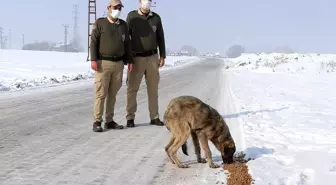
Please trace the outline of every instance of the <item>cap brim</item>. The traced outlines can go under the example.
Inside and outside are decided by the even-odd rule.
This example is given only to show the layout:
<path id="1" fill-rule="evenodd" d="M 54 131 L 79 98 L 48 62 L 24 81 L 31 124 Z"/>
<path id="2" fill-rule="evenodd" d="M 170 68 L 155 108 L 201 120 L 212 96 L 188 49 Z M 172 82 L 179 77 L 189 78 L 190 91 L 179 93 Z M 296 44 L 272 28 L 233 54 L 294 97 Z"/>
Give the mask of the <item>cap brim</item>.
<path id="1" fill-rule="evenodd" d="M 115 4 L 109 3 L 108 3 L 107 7 L 114 6 L 116 6 L 121 5 L 119 6 L 124 7 L 124 5 L 120 3 Z"/>

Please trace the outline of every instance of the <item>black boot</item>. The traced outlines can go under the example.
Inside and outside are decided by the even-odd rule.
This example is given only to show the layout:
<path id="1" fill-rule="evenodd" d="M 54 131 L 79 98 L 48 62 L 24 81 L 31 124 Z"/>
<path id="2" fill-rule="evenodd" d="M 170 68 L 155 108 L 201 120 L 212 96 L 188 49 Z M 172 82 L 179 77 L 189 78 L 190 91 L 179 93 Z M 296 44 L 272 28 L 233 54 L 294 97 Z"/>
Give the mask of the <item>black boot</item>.
<path id="1" fill-rule="evenodd" d="M 126 126 L 129 127 L 135 127 L 134 120 L 133 119 L 131 120 L 127 120 L 127 122 Z"/>
<path id="2" fill-rule="evenodd" d="M 96 121 L 96 122 L 93 123 L 93 131 L 96 132 L 103 132 L 103 128 L 101 126 L 101 122 Z"/>
<path id="3" fill-rule="evenodd" d="M 118 124 L 114 121 L 110 121 L 112 122 L 108 122 L 104 124 L 104 129 L 123 129 L 124 127 L 123 126 Z"/>
<path id="4" fill-rule="evenodd" d="M 156 119 L 154 119 L 150 121 L 150 123 L 151 125 L 164 126 L 164 123 L 158 118 Z"/>

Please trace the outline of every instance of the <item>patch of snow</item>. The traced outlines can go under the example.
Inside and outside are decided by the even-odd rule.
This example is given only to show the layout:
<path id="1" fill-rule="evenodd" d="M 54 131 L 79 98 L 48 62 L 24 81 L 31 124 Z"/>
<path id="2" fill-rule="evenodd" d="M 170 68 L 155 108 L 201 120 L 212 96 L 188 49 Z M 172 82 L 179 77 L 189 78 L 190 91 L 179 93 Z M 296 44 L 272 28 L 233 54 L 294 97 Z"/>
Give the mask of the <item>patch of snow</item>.
<path id="1" fill-rule="evenodd" d="M 70 53 L 60 52 L 38 51 L 10 50 L 0 50 L 0 91 L 14 91 L 34 87 L 38 87 L 50 84 L 57 84 L 86 79 L 90 79 L 94 77 L 94 72 L 90 67 L 90 62 L 86 62 L 87 53 Z M 198 60 L 198 57 L 188 56 L 167 56 L 165 66 L 159 70 L 161 71 L 181 66 L 189 63 Z M 124 67 L 124 72 L 127 73 L 127 66 Z"/>
<path id="2" fill-rule="evenodd" d="M 269 54 L 262 53 L 258 54 L 244 54 L 239 57 L 231 59 L 222 59 L 225 61 L 227 69 L 237 69 L 247 71 L 252 71 L 262 73 L 269 73 L 274 72 L 279 73 L 283 73 L 283 72 L 295 74 L 310 73 L 320 74 L 321 73 L 329 73 L 336 72 L 336 54 L 301 54 L 295 53 L 291 54 L 273 53 Z"/>
<path id="3" fill-rule="evenodd" d="M 227 76 L 227 80 L 235 97 L 231 102 L 237 105 L 225 105 L 237 107 L 237 111 L 230 114 L 225 113 L 224 117 L 230 123 L 239 125 L 230 127 L 236 133 L 241 122 L 243 126 L 244 139 L 246 142 L 245 157 L 254 159 L 247 163 L 255 184 L 282 184 L 313 185 L 317 184 L 330 185 L 334 184 L 336 179 L 336 90 L 335 85 L 336 73 L 322 73 L 321 64 L 325 61 L 332 61 L 332 56 L 324 55 L 325 60 L 320 58 L 316 55 L 295 55 L 310 59 L 305 62 L 300 63 L 286 56 L 286 61 L 273 68 L 276 72 L 281 69 L 280 65 L 283 69 L 291 68 L 280 73 L 246 68 L 256 65 L 241 66 L 231 70 L 224 70 L 223 74 Z M 300 65 L 305 66 L 304 72 L 298 72 Z M 274 59 L 274 55 L 266 56 L 265 54 L 264 59 Z M 236 134 L 235 139 L 239 146 L 241 142 Z M 266 68 L 263 62 L 263 70 Z M 246 59 L 247 63 L 252 60 Z M 239 122 L 235 121 L 239 118 Z M 270 64 L 266 65 L 275 66 Z"/>

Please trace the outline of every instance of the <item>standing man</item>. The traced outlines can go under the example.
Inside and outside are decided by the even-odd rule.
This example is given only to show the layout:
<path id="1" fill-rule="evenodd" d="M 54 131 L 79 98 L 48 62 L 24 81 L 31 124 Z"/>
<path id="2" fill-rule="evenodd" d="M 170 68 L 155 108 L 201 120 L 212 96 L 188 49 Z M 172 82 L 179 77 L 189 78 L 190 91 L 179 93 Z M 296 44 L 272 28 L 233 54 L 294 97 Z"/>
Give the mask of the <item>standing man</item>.
<path id="1" fill-rule="evenodd" d="M 95 83 L 94 117 L 93 130 L 95 132 L 102 132 L 103 130 L 101 126 L 105 100 L 106 100 L 105 121 L 104 129 L 123 129 L 123 126 L 116 123 L 113 119 L 116 100 L 116 96 L 122 85 L 123 73 L 124 65 L 133 63 L 127 23 L 119 17 L 123 5 L 120 0 L 110 0 L 107 6 L 108 12 L 108 16 L 105 18 L 101 18 L 97 19 L 93 27 L 91 35 L 90 51 L 91 57 L 91 67 L 95 72 Z"/>
<path id="2" fill-rule="evenodd" d="M 129 27 L 129 32 L 131 39 L 132 48 L 134 60 L 134 64 L 129 65 L 133 70 L 127 74 L 127 100 L 126 111 L 127 127 L 134 127 L 135 113 L 137 109 L 137 101 L 136 99 L 138 90 L 143 77 L 145 77 L 147 87 L 148 105 L 150 120 L 150 124 L 154 125 L 163 126 L 163 122 L 159 120 L 158 105 L 158 86 L 160 78 L 158 69 L 164 65 L 166 56 L 164 32 L 160 16 L 157 13 L 150 11 L 152 0 L 140 0 L 140 7 L 138 10 L 134 10 L 128 13 L 126 20 Z M 158 56 L 158 47 L 160 56 Z"/>

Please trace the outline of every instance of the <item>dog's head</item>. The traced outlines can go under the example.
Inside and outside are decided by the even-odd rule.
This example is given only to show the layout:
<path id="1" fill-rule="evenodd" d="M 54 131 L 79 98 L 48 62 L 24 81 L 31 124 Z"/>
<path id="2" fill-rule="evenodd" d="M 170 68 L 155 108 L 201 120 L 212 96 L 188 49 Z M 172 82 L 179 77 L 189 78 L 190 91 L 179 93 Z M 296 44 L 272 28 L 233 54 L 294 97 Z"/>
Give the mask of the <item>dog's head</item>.
<path id="1" fill-rule="evenodd" d="M 223 162 L 223 164 L 229 164 L 233 163 L 233 157 L 236 150 L 235 144 L 231 136 L 226 137 L 224 136 L 219 136 L 218 139 L 219 150 L 220 150 Z"/>

